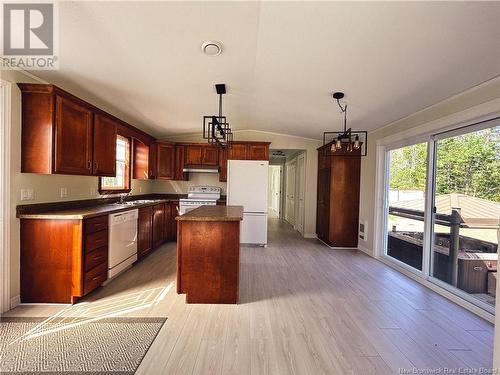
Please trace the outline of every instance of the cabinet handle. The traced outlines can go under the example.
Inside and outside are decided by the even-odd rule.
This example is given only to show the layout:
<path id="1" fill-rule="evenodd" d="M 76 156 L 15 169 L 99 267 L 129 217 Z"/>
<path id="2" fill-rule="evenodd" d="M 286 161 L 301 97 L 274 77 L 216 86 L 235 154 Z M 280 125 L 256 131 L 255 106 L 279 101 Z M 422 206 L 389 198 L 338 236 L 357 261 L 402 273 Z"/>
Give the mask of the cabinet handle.
<path id="1" fill-rule="evenodd" d="M 101 256 L 94 257 L 94 260 L 97 260 L 102 258 L 105 256 L 99 255 Z"/>
<path id="2" fill-rule="evenodd" d="M 87 167 L 90 171 L 92 167 L 91 161 L 89 159 L 87 163 Z"/>
<path id="3" fill-rule="evenodd" d="M 93 281 L 97 280 L 102 276 L 98 275 L 100 276 L 93 277 L 92 280 Z"/>
<path id="4" fill-rule="evenodd" d="M 98 168 L 98 163 L 96 160 L 94 163 L 94 168 L 97 172 Z"/>

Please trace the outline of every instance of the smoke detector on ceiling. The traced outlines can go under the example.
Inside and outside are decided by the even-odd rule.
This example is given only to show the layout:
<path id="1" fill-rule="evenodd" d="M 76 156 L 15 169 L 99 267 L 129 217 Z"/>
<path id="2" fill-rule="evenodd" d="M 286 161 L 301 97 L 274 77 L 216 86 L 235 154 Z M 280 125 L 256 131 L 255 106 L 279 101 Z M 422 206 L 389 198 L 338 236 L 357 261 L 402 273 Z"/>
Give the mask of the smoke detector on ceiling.
<path id="1" fill-rule="evenodd" d="M 222 53 L 222 44 L 216 41 L 207 41 L 203 43 L 201 48 L 203 53 L 209 56 L 216 56 Z"/>

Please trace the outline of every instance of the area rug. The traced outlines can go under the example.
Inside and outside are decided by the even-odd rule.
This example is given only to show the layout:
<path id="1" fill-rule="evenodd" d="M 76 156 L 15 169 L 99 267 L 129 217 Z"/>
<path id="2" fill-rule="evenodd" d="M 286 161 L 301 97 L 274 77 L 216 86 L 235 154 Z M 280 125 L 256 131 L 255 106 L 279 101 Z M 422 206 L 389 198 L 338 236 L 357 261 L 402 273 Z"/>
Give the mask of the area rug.
<path id="1" fill-rule="evenodd" d="M 167 318 L 107 318 L 103 319 L 83 318 L 17 318 L 1 318 L 0 325 L 0 373 L 19 374 L 31 374 L 35 373 L 54 374 L 133 374 L 136 370 Z"/>

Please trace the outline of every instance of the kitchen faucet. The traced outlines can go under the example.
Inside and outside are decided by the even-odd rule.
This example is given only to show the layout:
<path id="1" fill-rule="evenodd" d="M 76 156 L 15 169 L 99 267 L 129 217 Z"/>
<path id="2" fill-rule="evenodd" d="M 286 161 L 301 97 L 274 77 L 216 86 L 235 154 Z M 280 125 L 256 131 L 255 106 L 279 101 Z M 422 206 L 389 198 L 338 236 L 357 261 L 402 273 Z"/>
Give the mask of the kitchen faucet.
<path id="1" fill-rule="evenodd" d="M 130 191 L 129 193 L 121 194 L 120 195 L 120 204 L 123 204 L 125 202 L 125 198 L 129 196 L 130 195 Z"/>

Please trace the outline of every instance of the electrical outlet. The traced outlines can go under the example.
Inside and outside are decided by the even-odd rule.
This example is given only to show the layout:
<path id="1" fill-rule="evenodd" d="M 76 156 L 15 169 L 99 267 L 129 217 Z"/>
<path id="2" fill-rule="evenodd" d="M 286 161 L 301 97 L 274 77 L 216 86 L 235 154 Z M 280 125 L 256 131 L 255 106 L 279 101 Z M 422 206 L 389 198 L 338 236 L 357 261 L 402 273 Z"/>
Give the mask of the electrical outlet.
<path id="1" fill-rule="evenodd" d="M 61 187 L 60 190 L 60 197 L 63 198 L 67 197 L 68 195 L 68 191 L 66 187 Z"/>
<path id="2" fill-rule="evenodd" d="M 21 200 L 24 201 L 29 200 L 33 200 L 34 194 L 34 190 L 32 189 L 21 189 Z"/>

